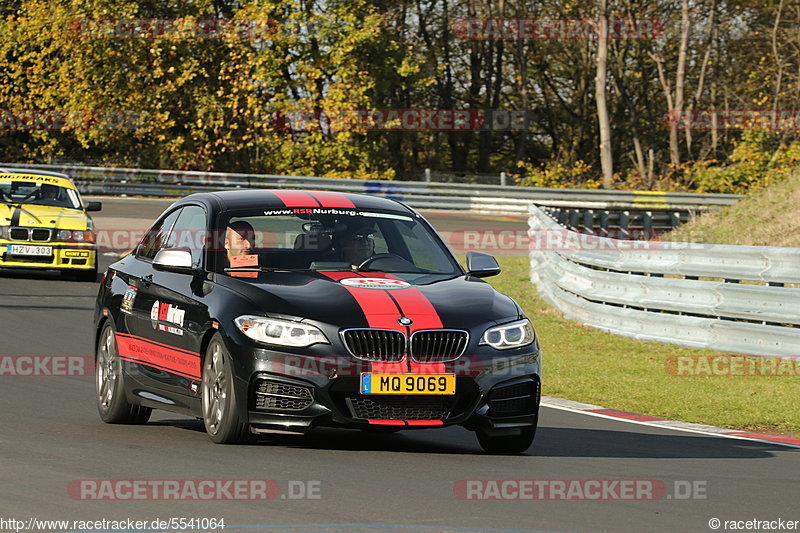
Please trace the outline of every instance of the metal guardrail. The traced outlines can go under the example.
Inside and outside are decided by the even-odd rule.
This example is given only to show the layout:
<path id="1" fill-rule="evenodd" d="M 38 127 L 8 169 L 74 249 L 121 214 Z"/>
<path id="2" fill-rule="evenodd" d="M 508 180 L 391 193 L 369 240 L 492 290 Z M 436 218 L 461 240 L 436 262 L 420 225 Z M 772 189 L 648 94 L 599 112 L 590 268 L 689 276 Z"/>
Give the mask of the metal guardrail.
<path id="1" fill-rule="evenodd" d="M 566 230 L 540 209 L 531 205 L 529 222 L 531 242 L 545 242 L 537 233 L 554 231 L 568 234 L 558 241 L 564 244 L 558 250 L 532 245 L 530 253 L 531 277 L 542 297 L 569 317 L 592 327 L 635 338 L 756 355 L 800 356 L 800 289 L 789 285 L 800 284 L 800 248 L 715 245 L 687 243 L 623 241 L 579 234 Z"/>
<path id="2" fill-rule="evenodd" d="M 40 169 L 64 173 L 73 178 L 82 192 L 90 194 L 121 194 L 143 196 L 185 196 L 193 192 L 217 190 L 224 188 L 294 188 L 321 189 L 379 195 L 400 200 L 415 208 L 434 208 L 497 213 L 526 214 L 531 202 L 556 208 L 567 206 L 601 209 L 678 210 L 703 211 L 733 204 L 739 199 L 738 195 L 718 194 L 674 193 L 576 189 L 563 189 L 471 184 L 326 178 L 302 176 L 259 175 L 211 172 L 177 171 L 32 164 L 0 164 L 2 167 Z"/>

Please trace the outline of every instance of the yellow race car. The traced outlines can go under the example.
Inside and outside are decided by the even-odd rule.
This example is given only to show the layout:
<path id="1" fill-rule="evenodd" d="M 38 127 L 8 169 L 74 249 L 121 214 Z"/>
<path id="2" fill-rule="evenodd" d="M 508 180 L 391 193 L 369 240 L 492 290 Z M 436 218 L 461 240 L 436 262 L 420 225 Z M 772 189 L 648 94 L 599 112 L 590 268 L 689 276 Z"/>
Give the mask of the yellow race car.
<path id="1" fill-rule="evenodd" d="M 84 204 L 76 187 L 66 175 L 36 170 L 18 170 L 0 169 L 0 268 L 15 268 L 58 269 L 71 278 L 86 281 L 95 281 L 97 275 L 96 236 L 93 222 L 87 212 L 101 210 L 101 202 L 89 202 Z"/>

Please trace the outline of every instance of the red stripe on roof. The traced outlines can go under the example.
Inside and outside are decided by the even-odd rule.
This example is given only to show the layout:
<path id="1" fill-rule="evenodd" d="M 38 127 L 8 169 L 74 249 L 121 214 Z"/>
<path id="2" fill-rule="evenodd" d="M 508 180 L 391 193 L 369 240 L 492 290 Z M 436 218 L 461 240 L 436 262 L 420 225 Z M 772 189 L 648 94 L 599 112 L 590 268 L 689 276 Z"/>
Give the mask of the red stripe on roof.
<path id="1" fill-rule="evenodd" d="M 320 205 L 318 201 L 312 196 L 310 194 L 303 191 L 285 190 L 273 190 L 272 192 L 284 203 L 286 207 L 319 207 Z"/>
<path id="2" fill-rule="evenodd" d="M 347 198 L 344 194 L 336 192 L 326 191 L 313 191 L 308 193 L 310 194 L 320 203 L 322 207 L 333 208 L 355 208 L 355 206 L 350 199 Z"/>

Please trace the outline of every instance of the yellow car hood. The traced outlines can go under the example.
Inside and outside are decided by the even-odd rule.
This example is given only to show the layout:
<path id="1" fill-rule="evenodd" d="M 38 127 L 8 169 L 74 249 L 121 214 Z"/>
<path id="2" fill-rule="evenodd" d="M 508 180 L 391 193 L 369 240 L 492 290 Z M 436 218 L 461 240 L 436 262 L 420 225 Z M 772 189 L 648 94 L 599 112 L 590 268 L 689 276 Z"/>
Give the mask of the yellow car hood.
<path id="1" fill-rule="evenodd" d="M 18 221 L 16 225 L 24 227 L 34 227 L 79 230 L 85 230 L 91 227 L 88 216 L 82 210 L 31 204 L 8 204 L 0 203 L 0 226 L 10 226 L 12 222 L 18 215 Z"/>

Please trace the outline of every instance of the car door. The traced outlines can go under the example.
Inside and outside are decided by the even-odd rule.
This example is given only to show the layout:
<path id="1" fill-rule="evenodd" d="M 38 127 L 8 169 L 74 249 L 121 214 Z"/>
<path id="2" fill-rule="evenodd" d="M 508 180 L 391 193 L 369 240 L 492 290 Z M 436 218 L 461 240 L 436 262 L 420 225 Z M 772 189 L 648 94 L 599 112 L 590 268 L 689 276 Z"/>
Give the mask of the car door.
<path id="1" fill-rule="evenodd" d="M 169 353 L 165 347 L 157 344 L 153 334 L 154 327 L 150 318 L 153 301 L 149 289 L 154 273 L 152 262 L 157 252 L 167 244 L 171 230 L 180 214 L 181 209 L 175 209 L 161 216 L 147 232 L 133 253 L 122 261 L 123 266 L 117 271 L 116 276 L 123 279 L 128 286 L 121 304 L 121 311 L 117 326 L 117 345 L 120 356 L 126 363 L 126 374 L 138 382 L 140 386 L 146 390 L 160 389 L 162 383 L 171 378 L 169 372 L 172 363 L 169 359 Z"/>
<path id="2" fill-rule="evenodd" d="M 203 273 L 208 214 L 201 205 L 185 205 L 181 209 L 165 241 L 161 245 L 161 249 L 179 249 L 191 252 L 194 273 L 173 272 L 151 268 L 150 274 L 142 280 L 137 299 L 142 315 L 148 317 L 140 327 L 143 335 L 150 341 L 155 354 L 160 358 L 156 369 L 150 370 L 150 378 L 157 383 L 159 389 L 170 396 L 198 396 L 200 391 L 201 367 L 201 345 L 203 336 L 210 322 L 205 292 L 210 290 L 211 285 L 205 281 Z"/>

